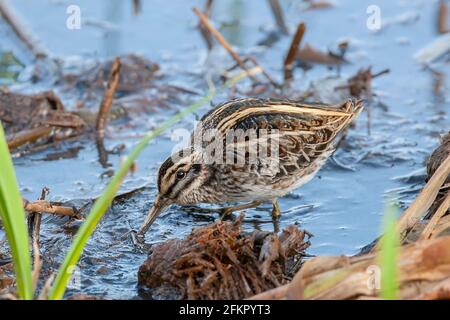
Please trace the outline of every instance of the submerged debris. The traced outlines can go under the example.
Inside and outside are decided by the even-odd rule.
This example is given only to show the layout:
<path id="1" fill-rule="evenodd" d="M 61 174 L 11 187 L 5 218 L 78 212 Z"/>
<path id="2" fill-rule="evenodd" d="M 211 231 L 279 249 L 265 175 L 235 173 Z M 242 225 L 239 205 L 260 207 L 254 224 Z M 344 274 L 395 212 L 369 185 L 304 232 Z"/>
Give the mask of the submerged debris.
<path id="1" fill-rule="evenodd" d="M 77 115 L 66 111 L 60 99 L 52 92 L 45 92 L 33 95 L 26 95 L 9 92 L 7 89 L 0 92 L 0 118 L 4 124 L 9 148 L 14 149 L 27 143 L 31 143 L 46 137 L 44 144 L 50 142 L 50 140 L 60 140 L 80 134 L 85 127 L 84 121 Z"/>
<path id="2" fill-rule="evenodd" d="M 279 0 L 268 0 L 270 6 L 275 19 L 278 27 L 280 30 L 284 35 L 288 35 L 289 31 L 285 21 L 282 8 L 280 3 Z"/>
<path id="3" fill-rule="evenodd" d="M 330 53 L 326 53 L 314 48 L 310 45 L 306 43 L 297 53 L 297 58 L 301 64 L 305 65 L 312 64 L 336 65 L 340 65 L 347 62 L 344 58 Z"/>
<path id="4" fill-rule="evenodd" d="M 360 97 L 371 98 L 372 96 L 372 84 L 371 86 L 372 79 L 387 73 L 389 73 L 389 69 L 382 70 L 374 75 L 371 70 L 371 65 L 369 67 L 365 69 L 361 69 L 353 76 L 348 79 L 347 85 L 343 86 L 335 87 L 335 91 L 336 90 L 348 89 L 350 95 L 355 97 L 362 98 Z"/>
<path id="5" fill-rule="evenodd" d="M 121 64 L 120 79 L 117 89 L 118 93 L 125 94 L 136 92 L 142 89 L 148 88 L 152 86 L 152 80 L 157 77 L 156 73 L 159 69 L 159 65 L 143 57 L 133 54 L 129 54 L 120 57 Z M 112 67 L 113 69 L 115 58 L 93 66 L 86 70 L 80 70 L 79 73 L 66 73 L 63 77 L 62 81 L 67 91 L 76 89 L 85 94 L 85 98 L 89 98 L 95 93 L 99 91 L 103 92 L 110 77 Z"/>
<path id="6" fill-rule="evenodd" d="M 305 251 L 310 245 L 306 232 L 298 230 L 296 226 L 289 226 L 278 236 L 268 232 L 256 231 L 250 234 L 242 232 L 241 226 L 243 215 L 233 222 L 219 221 L 211 225 L 195 229 L 186 239 L 178 240 L 171 240 L 153 246 L 149 257 L 140 268 L 138 274 L 138 284 L 151 289 L 154 296 L 172 297 L 194 299 L 241 299 L 284 284 L 300 268 Z"/>
<path id="7" fill-rule="evenodd" d="M 375 95 L 372 90 L 372 81 L 373 79 L 389 72 L 389 68 L 376 73 L 372 73 L 370 65 L 369 67 L 359 69 L 357 73 L 347 78 L 339 76 L 329 76 L 312 81 L 309 88 L 306 93 L 305 96 L 313 101 L 332 104 L 337 103 L 350 96 L 370 100 Z"/>

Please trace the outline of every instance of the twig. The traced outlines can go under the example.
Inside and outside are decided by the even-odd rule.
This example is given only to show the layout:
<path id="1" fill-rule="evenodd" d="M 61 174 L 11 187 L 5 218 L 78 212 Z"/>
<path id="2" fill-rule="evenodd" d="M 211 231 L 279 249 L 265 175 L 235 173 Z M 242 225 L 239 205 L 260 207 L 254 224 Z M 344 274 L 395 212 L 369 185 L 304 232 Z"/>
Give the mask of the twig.
<path id="1" fill-rule="evenodd" d="M 436 226 L 440 220 L 442 216 L 446 213 L 450 205 L 450 190 L 441 204 L 428 223 L 422 232 L 421 236 L 420 236 L 419 240 L 422 240 L 429 239 L 434 231 Z"/>
<path id="2" fill-rule="evenodd" d="M 139 0 L 133 0 L 133 9 L 134 15 L 139 15 L 141 11 L 141 1 Z"/>
<path id="3" fill-rule="evenodd" d="M 38 297 L 38 300 L 47 300 L 48 296 L 49 291 L 50 293 L 51 286 L 55 277 L 55 273 L 52 273 L 48 278 L 45 283 Z"/>
<path id="4" fill-rule="evenodd" d="M 108 152 L 105 147 L 104 144 L 103 138 L 101 138 L 97 136 L 96 139 L 96 146 L 97 148 L 99 161 L 103 168 L 107 168 L 112 166 L 111 165 L 108 161 Z"/>
<path id="5" fill-rule="evenodd" d="M 263 67 L 261 67 L 255 58 L 251 56 L 247 56 L 246 59 L 252 62 L 255 66 L 255 67 L 259 69 L 263 76 L 264 75 L 266 77 L 271 84 L 273 86 L 277 88 L 281 87 L 280 86 L 270 75 Z"/>
<path id="6" fill-rule="evenodd" d="M 338 86 L 335 87 L 334 90 L 338 90 L 349 89 L 349 94 L 355 97 L 360 97 L 364 93 L 369 99 L 372 95 L 371 86 L 371 81 L 375 78 L 390 72 L 390 69 L 385 69 L 377 73 L 373 74 L 371 72 L 371 66 L 366 69 L 360 69 L 357 74 L 349 78 L 346 85 Z"/>
<path id="7" fill-rule="evenodd" d="M 283 13 L 279 0 L 268 0 L 277 24 L 280 30 L 281 30 L 283 34 L 288 35 L 289 33 L 288 29 L 286 25 Z"/>
<path id="8" fill-rule="evenodd" d="M 316 1 L 306 0 L 308 1 L 305 1 L 309 3 L 309 7 L 305 10 L 320 9 L 325 9 L 333 7 L 334 6 L 330 3 L 326 1 Z"/>
<path id="9" fill-rule="evenodd" d="M 265 69 L 261 67 L 259 63 L 252 57 L 247 57 L 243 59 L 234 51 L 230 45 L 217 29 L 213 26 L 207 17 L 198 9 L 194 7 L 193 9 L 194 13 L 199 17 L 201 23 L 216 39 L 227 51 L 232 57 L 240 68 L 244 70 L 249 78 L 251 78 L 254 83 L 261 83 L 258 79 L 250 70 L 245 64 L 246 60 L 253 62 L 254 65 L 260 69 L 262 73 L 274 87 L 278 88 L 281 86 L 272 79 Z"/>
<path id="10" fill-rule="evenodd" d="M 32 282 L 33 290 L 36 290 L 37 285 L 40 273 L 42 266 L 42 262 L 40 256 L 40 236 L 41 216 L 41 212 L 31 212 L 29 216 L 28 215 L 28 220 L 30 232 L 32 239 L 32 243 L 34 262 L 33 264 L 34 268 L 32 272 Z M 43 201 L 48 193 L 49 193 L 49 189 L 46 187 L 44 187 L 41 192 L 41 196 L 40 196 L 39 200 Z"/>
<path id="11" fill-rule="evenodd" d="M 449 12 L 448 7 L 445 0 L 441 0 L 439 3 L 438 16 L 438 24 L 437 29 L 438 27 L 438 33 L 442 34 L 450 31 L 450 27 L 448 25 L 448 18 Z"/>
<path id="12" fill-rule="evenodd" d="M 41 47 L 36 41 L 29 33 L 23 25 L 18 17 L 13 10 L 5 0 L 0 0 L 0 13 L 3 18 L 20 40 L 24 43 L 37 59 L 44 58 L 48 56 L 47 50 Z"/>
<path id="13" fill-rule="evenodd" d="M 250 78 L 255 82 L 259 82 L 257 78 L 253 75 L 249 73 L 249 69 L 245 65 L 243 61 L 238 54 L 234 51 L 230 45 L 217 29 L 212 25 L 207 17 L 198 9 L 194 7 L 193 9 L 194 13 L 199 17 L 201 23 L 216 39 L 227 51 L 232 57 L 239 66 L 245 71 L 246 71 Z"/>
<path id="14" fill-rule="evenodd" d="M 107 122 L 109 111 L 110 111 L 115 93 L 119 84 L 121 63 L 120 62 L 120 58 L 116 57 L 112 66 L 111 69 L 108 83 L 106 88 L 104 94 L 99 110 L 97 117 L 96 126 L 97 134 L 99 138 L 104 138 L 104 132 Z"/>
<path id="15" fill-rule="evenodd" d="M 77 212 L 76 209 L 70 207 L 66 207 L 55 205 L 48 201 L 42 200 L 38 200 L 33 202 L 29 202 L 24 199 L 24 207 L 25 211 L 30 212 L 35 212 L 48 213 L 62 216 L 66 216 L 71 217 L 77 219 L 83 219 L 82 215 Z"/>
<path id="16" fill-rule="evenodd" d="M 284 79 L 287 80 L 292 79 L 292 72 L 294 65 L 295 59 L 297 55 L 298 50 L 305 31 L 306 27 L 304 23 L 299 23 L 296 32 L 291 43 L 289 50 L 284 62 Z"/>
<path id="17" fill-rule="evenodd" d="M 34 142 L 43 137 L 47 136 L 52 132 L 52 127 L 42 126 L 33 129 L 25 130 L 21 131 L 14 135 L 7 138 L 7 142 L 9 150 L 13 150 L 25 144 Z"/>
<path id="18" fill-rule="evenodd" d="M 450 51 L 450 33 L 446 33 L 437 37 L 430 43 L 418 51 L 414 55 L 414 59 L 418 62 L 426 65 L 431 63 Z"/>
<path id="19" fill-rule="evenodd" d="M 199 21 L 198 27 L 202 36 L 207 44 L 208 50 L 211 50 L 213 45 L 211 35 L 211 34 Z M 211 16 L 212 10 L 212 6 L 213 0 L 206 0 L 205 8 L 204 9 L 205 14 L 209 19 Z"/>
<path id="20" fill-rule="evenodd" d="M 312 47 L 308 44 L 305 44 L 297 53 L 297 57 L 301 62 L 321 64 L 328 65 L 339 65 L 346 62 L 344 58 L 338 56 L 327 53 L 322 52 Z"/>
<path id="21" fill-rule="evenodd" d="M 385 69 L 377 73 L 371 75 L 371 77 L 372 79 L 388 73 L 390 72 L 390 69 L 386 68 L 388 69 Z"/>

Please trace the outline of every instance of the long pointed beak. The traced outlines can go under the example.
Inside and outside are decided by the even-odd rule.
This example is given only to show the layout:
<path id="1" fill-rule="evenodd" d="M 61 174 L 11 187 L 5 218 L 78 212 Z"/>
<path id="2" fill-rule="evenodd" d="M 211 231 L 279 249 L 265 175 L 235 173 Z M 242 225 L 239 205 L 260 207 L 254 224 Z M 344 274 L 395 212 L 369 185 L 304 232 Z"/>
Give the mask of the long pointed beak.
<path id="1" fill-rule="evenodd" d="M 160 213 L 171 204 L 167 200 L 162 200 L 158 195 L 150 210 L 138 232 L 139 235 L 144 235 L 148 230 L 151 225 Z"/>

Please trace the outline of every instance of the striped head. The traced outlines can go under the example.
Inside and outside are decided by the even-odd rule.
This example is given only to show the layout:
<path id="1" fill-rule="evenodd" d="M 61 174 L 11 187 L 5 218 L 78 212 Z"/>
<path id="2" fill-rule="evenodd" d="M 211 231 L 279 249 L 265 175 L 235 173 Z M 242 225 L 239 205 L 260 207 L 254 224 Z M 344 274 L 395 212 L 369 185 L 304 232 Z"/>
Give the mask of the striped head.
<path id="1" fill-rule="evenodd" d="M 187 205 L 194 204 L 205 201 L 204 197 L 208 194 L 202 187 L 208 179 L 211 174 L 206 165 L 201 163 L 201 153 L 194 151 L 184 153 L 188 155 L 183 155 L 183 151 L 179 152 L 166 159 L 159 169 L 157 182 L 158 188 L 158 193 L 152 206 L 142 226 L 139 231 L 140 234 L 144 234 L 160 213 L 172 204 Z"/>

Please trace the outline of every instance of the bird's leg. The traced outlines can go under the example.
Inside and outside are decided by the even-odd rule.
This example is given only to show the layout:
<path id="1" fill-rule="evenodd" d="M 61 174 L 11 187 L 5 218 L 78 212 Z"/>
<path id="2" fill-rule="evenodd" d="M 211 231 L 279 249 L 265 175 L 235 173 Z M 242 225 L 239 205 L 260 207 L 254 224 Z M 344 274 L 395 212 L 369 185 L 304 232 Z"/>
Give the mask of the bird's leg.
<path id="1" fill-rule="evenodd" d="M 222 215 L 221 214 L 221 218 L 223 218 L 231 214 L 232 212 L 252 208 L 258 207 L 259 205 L 263 203 L 263 201 L 256 200 L 258 201 L 253 201 L 249 203 L 239 205 L 228 207 L 226 207 L 219 209 Z"/>
<path id="2" fill-rule="evenodd" d="M 272 217 L 275 218 L 279 218 L 277 217 L 281 216 L 281 212 L 279 204 L 277 198 L 273 199 L 272 202 L 273 206 L 272 211 Z"/>
<path id="3" fill-rule="evenodd" d="M 202 208 L 198 206 L 192 205 L 188 205 L 190 206 L 183 206 L 184 210 L 186 210 L 190 212 L 201 213 L 206 213 L 210 214 L 215 213 L 221 213 L 221 209 L 213 208 Z"/>

